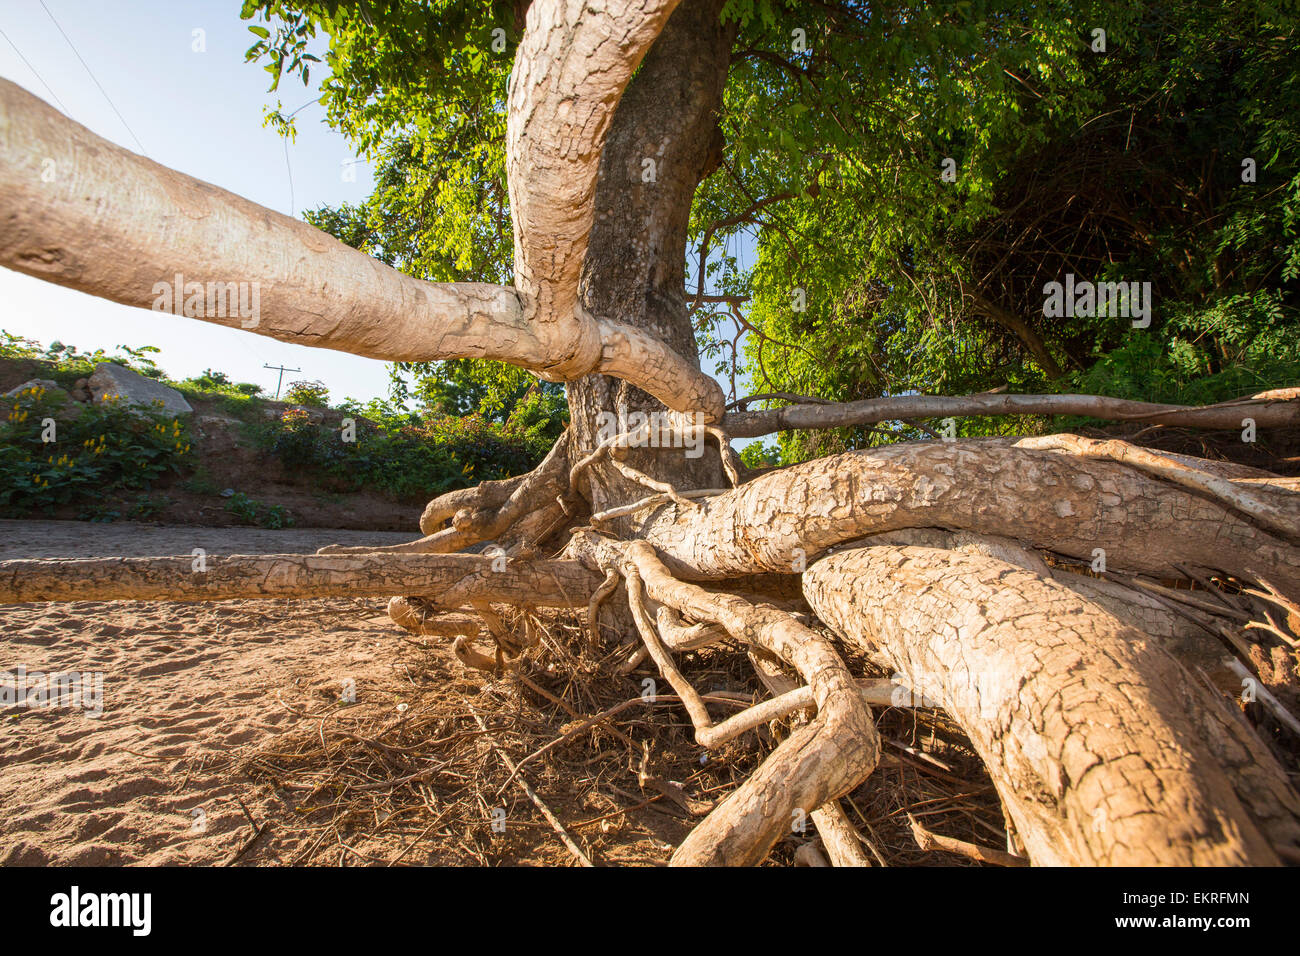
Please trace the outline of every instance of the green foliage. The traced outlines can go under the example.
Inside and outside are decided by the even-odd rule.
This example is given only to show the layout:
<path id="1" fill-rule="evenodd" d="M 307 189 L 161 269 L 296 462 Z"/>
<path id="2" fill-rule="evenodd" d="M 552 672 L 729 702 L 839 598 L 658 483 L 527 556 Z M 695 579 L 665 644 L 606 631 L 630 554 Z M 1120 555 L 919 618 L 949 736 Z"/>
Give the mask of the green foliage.
<path id="1" fill-rule="evenodd" d="M 740 449 L 740 458 L 745 465 L 751 468 L 763 468 L 775 466 L 781 463 L 781 457 L 779 448 L 760 442 L 756 441 Z"/>
<path id="2" fill-rule="evenodd" d="M 262 391 L 262 387 L 254 383 L 234 383 L 225 372 L 217 371 L 209 368 L 204 370 L 201 375 L 184 380 L 180 385 L 191 386 L 195 392 L 210 394 L 217 393 L 237 397 L 250 397 L 259 396 Z"/>
<path id="3" fill-rule="evenodd" d="M 117 402 L 82 406 L 77 417 L 66 416 L 62 397 L 35 386 L 4 404 L 4 420 L 0 424 L 0 514 L 16 517 L 73 503 L 94 503 L 115 492 L 130 489 L 146 489 L 165 473 L 180 471 L 192 451 L 188 429 L 179 419 L 144 410 L 130 409 Z M 52 442 L 43 439 L 50 435 L 49 419 L 54 419 Z"/>
<path id="4" fill-rule="evenodd" d="M 1006 2 L 872 5 L 871 10 L 735 0 L 727 10 L 741 25 L 722 120 L 728 143 L 722 170 L 702 186 L 691 220 L 697 238 L 718 220 L 736 220 L 715 234 L 706 277 L 718 291 L 752 296 L 740 367 L 758 391 L 783 391 L 847 401 L 915 391 L 956 394 L 1003 386 L 1012 391 L 1082 390 L 1154 401 L 1214 401 L 1297 382 L 1296 343 L 1300 336 L 1300 76 L 1300 25 L 1294 5 L 1260 1 L 1225 5 L 1144 0 L 1080 4 Z M 1127 319 L 1108 316 L 1043 317 L 1043 285 L 1068 273 L 1080 280 L 1151 281 L 1155 304 L 1151 329 L 1134 330 Z M 780 438 L 783 461 L 920 434 L 898 425 Z M 732 373 L 729 318 L 702 314 L 706 352 L 721 374 Z M 1046 419 L 986 419 L 959 423 L 961 433 L 986 434 L 1046 427 Z M 735 245 L 746 230 L 756 237 L 756 259 L 742 264 Z M 809 53 L 792 53 L 788 39 L 794 26 L 807 30 Z M 1258 182 L 1242 183 L 1243 158 L 1257 161 Z M 1093 30 L 1106 28 L 1106 51 L 1093 50 Z M 948 157 L 956 161 L 954 182 L 939 175 Z"/>
<path id="5" fill-rule="evenodd" d="M 237 492 L 227 500 L 225 510 L 233 515 L 244 524 L 255 525 L 271 529 L 291 528 L 296 522 L 291 513 L 281 505 L 269 505 L 251 498 L 241 492 Z"/>
<path id="6" fill-rule="evenodd" d="M 420 415 L 378 400 L 362 404 L 349 400 L 341 409 L 353 417 L 355 436 L 343 426 L 313 425 L 305 412 L 289 409 L 276 422 L 252 427 L 255 440 L 293 470 L 313 472 L 334 492 L 349 492 L 371 487 L 399 500 L 422 501 L 442 491 L 523 473 L 534 467 L 551 447 L 552 439 L 542 432 L 507 423 L 490 422 L 479 416 Z"/>
<path id="7" fill-rule="evenodd" d="M 432 363 L 396 363 L 390 367 L 392 401 L 404 404 L 414 400 L 426 417 L 475 415 L 486 421 L 552 444 L 564 430 L 568 420 L 567 404 L 562 386 L 537 379 L 525 370 L 500 362 L 455 360 Z"/>
<path id="8" fill-rule="evenodd" d="M 329 76 L 320 86 L 328 120 L 375 163 L 375 189 L 365 202 L 304 212 L 304 219 L 339 239 L 412 276 L 432 281 L 510 282 L 513 272 L 512 233 L 505 177 L 506 82 L 522 27 L 522 6 L 514 3 L 452 0 L 293 3 L 247 0 L 242 15 L 264 21 L 247 58 L 263 59 L 276 84 L 285 73 L 308 79 L 311 62 L 303 58 L 307 40 L 327 34 Z M 416 399 L 428 413 L 474 415 L 558 436 L 567 417 L 562 388 L 502 364 L 463 360 L 437 363 L 399 363 L 393 367 L 394 402 Z"/>
<path id="9" fill-rule="evenodd" d="M 341 429 L 312 424 L 305 413 L 289 410 L 277 421 L 257 429 L 257 440 L 293 471 L 310 472 L 329 490 L 350 493 L 370 486 L 401 500 L 415 500 L 444 490 L 468 484 L 467 471 L 443 450 L 419 440 L 418 436 L 398 430 L 391 432 L 357 423 L 355 441 L 345 441 Z"/>
<path id="10" fill-rule="evenodd" d="M 307 83 L 315 59 L 307 50 L 318 34 L 329 37 L 325 61 L 330 74 L 321 82 L 321 101 L 330 123 L 377 163 L 375 192 L 364 205 L 321 209 L 305 215 L 308 221 L 409 274 L 435 281 L 459 280 L 504 281 L 511 271 L 511 235 L 504 167 L 506 81 L 522 27 L 521 4 L 467 0 L 389 0 L 298 2 L 246 0 L 240 16 L 267 24 L 250 26 L 255 38 L 247 53 L 248 60 L 263 60 L 275 90 L 284 75 L 295 75 Z M 276 110 L 268 121 L 287 132 L 289 121 Z"/>
<path id="11" fill-rule="evenodd" d="M 689 223 L 695 243 L 711 235 L 703 276 L 712 291 L 748 297 L 739 356 L 728 347 L 737 332 L 728 312 L 702 307 L 695 315 L 705 369 L 753 387 L 843 401 L 910 393 L 1081 390 L 1159 401 L 1210 401 L 1296 382 L 1300 298 L 1300 22 L 1291 0 L 1247 0 L 1221 5 L 1192 0 L 962 0 L 954 3 L 728 0 L 723 15 L 737 30 L 719 119 L 726 144 L 720 168 L 698 191 Z M 263 60 L 274 78 L 310 75 L 309 44 L 328 38 L 322 101 L 330 122 L 376 162 L 376 190 L 364 203 L 314 210 L 306 218 L 349 243 L 421 279 L 504 282 L 511 274 L 509 207 L 504 185 L 505 87 L 523 4 L 466 0 L 294 2 L 246 0 L 243 16 L 261 19 L 249 57 Z M 493 424 L 555 429 L 563 398 L 501 366 L 461 362 L 395 366 L 393 401 L 416 401 L 425 414 L 475 414 Z M 1081 280 L 1151 282 L 1155 300 L 1152 327 L 1140 330 L 1116 316 L 1044 317 L 1043 286 L 1069 273 Z M 780 437 L 781 461 L 925 434 L 903 422 L 874 428 Z M 1045 428 L 1047 420 L 1027 418 L 959 421 L 962 435 Z M 1255 183 L 1242 182 L 1242 162 L 1250 157 L 1258 169 Z"/>
<path id="12" fill-rule="evenodd" d="M 328 407 L 329 390 L 321 381 L 297 381 L 289 384 L 285 391 L 284 400 L 294 404 L 321 408 Z"/>
<path id="13" fill-rule="evenodd" d="M 122 365 L 148 377 L 165 380 L 165 375 L 151 357 L 161 351 L 155 346 L 143 346 L 135 349 L 125 346 L 118 346 L 119 354 L 110 354 L 99 348 L 94 353 L 77 351 L 76 347 L 56 340 L 46 347 L 34 340 L 14 335 L 0 328 L 0 358 L 33 360 L 52 364 L 48 376 L 66 387 L 71 387 L 77 379 L 89 377 L 100 363 L 109 362 Z"/>

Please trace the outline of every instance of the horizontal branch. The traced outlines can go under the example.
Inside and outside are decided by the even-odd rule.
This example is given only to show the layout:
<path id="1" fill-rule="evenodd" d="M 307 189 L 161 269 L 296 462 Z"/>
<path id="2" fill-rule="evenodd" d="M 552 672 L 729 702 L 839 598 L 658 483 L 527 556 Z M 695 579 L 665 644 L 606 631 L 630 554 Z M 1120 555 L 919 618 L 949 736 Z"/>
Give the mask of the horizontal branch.
<path id="1" fill-rule="evenodd" d="M 260 206 L 223 189 L 162 166 L 103 139 L 13 83 L 0 81 L 0 266 L 125 305 L 185 316 L 285 341 L 389 361 L 428 361 L 465 358 L 491 359 L 526 368 L 551 381 L 571 381 L 596 371 L 625 379 L 680 412 L 701 412 L 712 422 L 722 416 L 722 387 L 661 341 L 619 322 L 590 315 L 567 298 L 563 315 L 541 310 L 530 292 L 484 283 L 431 283 L 405 275 L 304 222 Z"/>
<path id="2" fill-rule="evenodd" d="M 1243 429 L 1244 419 L 1251 418 L 1259 429 L 1300 424 L 1300 389 L 1280 389 L 1236 401 L 1207 406 L 1183 406 L 1158 404 L 1089 395 L 982 394 L 961 396 L 904 395 L 844 403 L 801 403 L 773 409 L 728 412 L 721 425 L 733 438 L 754 437 L 792 429 L 821 429 L 853 426 L 908 419 L 992 415 L 1079 415 L 1111 420 L 1218 429 Z"/>
<path id="3" fill-rule="evenodd" d="M 513 289 L 478 283 L 430 283 L 409 277 L 307 224 L 160 165 L 108 142 L 7 80 L 0 80 L 0 265 L 126 305 L 176 313 L 286 341 L 394 361 L 481 357 L 535 365 L 542 350 L 523 320 L 520 299 Z M 192 309 L 186 309 L 188 283 L 202 283 Z M 208 302 L 208 282 L 234 294 Z M 244 285 L 244 298 L 227 286 Z"/>
<path id="4" fill-rule="evenodd" d="M 388 596 L 398 593 L 426 596 L 443 607 L 462 607 L 472 599 L 539 606 L 585 607 L 601 578 L 574 561 L 524 561 L 465 554 L 373 554 L 335 555 L 246 555 L 13 560 L 0 562 L 0 605 L 44 601 L 161 600 L 171 601 Z"/>

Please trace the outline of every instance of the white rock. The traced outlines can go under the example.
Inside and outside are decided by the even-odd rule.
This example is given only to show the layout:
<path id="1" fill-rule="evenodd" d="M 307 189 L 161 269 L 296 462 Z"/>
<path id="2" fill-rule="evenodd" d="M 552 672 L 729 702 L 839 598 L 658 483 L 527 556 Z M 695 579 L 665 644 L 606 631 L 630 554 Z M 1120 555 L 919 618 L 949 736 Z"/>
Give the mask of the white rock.
<path id="1" fill-rule="evenodd" d="M 193 409 L 179 392 L 153 379 L 141 375 L 125 367 L 110 363 L 103 363 L 98 366 L 88 380 L 88 386 L 93 402 L 100 405 L 116 396 L 129 405 L 152 409 L 168 415 L 192 414 Z M 157 408 L 158 401 L 162 405 L 161 409 Z"/>

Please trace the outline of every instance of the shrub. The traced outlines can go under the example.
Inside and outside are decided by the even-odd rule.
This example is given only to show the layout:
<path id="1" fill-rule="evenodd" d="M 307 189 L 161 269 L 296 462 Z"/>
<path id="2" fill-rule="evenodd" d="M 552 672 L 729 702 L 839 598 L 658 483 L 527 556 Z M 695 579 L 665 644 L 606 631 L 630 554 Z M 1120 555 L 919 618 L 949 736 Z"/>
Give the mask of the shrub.
<path id="1" fill-rule="evenodd" d="M 81 406 L 76 418 L 66 417 L 62 397 L 35 386 L 6 401 L 0 429 L 0 513 L 13 517 L 72 503 L 100 503 L 107 494 L 126 489 L 148 489 L 157 478 L 170 471 L 179 471 L 191 450 L 189 431 L 179 419 L 152 411 L 130 409 L 118 402 Z M 53 442 L 43 440 L 51 434 L 45 425 L 53 418 Z"/>
<path id="2" fill-rule="evenodd" d="M 315 407 L 328 407 L 329 390 L 321 381 L 299 381 L 290 383 L 285 392 L 285 400 L 294 404 Z"/>
<path id="3" fill-rule="evenodd" d="M 241 491 L 231 496 L 224 509 L 245 524 L 253 524 L 273 530 L 290 527 L 296 522 L 292 515 L 283 505 L 270 505 L 250 498 Z"/>

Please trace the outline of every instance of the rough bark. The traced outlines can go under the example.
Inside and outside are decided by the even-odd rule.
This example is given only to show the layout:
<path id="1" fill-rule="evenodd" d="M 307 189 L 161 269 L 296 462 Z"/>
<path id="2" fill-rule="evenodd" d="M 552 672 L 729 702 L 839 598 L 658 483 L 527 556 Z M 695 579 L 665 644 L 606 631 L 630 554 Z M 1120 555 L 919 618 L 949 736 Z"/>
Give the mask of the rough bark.
<path id="1" fill-rule="evenodd" d="M 719 23 L 722 0 L 686 0 L 674 12 L 619 103 L 600 158 L 591 238 L 581 272 L 580 291 L 584 308 L 594 314 L 615 315 L 698 365 L 698 350 L 684 295 L 687 228 L 692 201 L 699 182 L 717 166 L 722 144 L 717 119 L 734 30 Z M 575 460 L 598 447 L 602 412 L 624 421 L 633 412 L 662 412 L 664 406 L 627 376 L 591 375 L 567 385 Z M 713 452 L 688 459 L 684 448 L 643 448 L 630 450 L 626 463 L 653 478 L 668 478 L 680 489 L 716 487 L 726 483 Z M 633 483 L 610 467 L 598 467 L 585 474 L 581 487 L 595 512 L 642 497 Z M 653 181 L 645 181 L 647 159 L 653 163 Z M 618 527 L 634 527 L 630 520 Z"/>
<path id="2" fill-rule="evenodd" d="M 1054 580 L 1079 594 L 1084 600 L 1101 607 L 1122 622 L 1156 642 L 1192 672 L 1199 668 L 1216 681 L 1216 686 L 1233 687 L 1235 682 L 1223 664 L 1225 648 L 1222 640 L 1188 614 L 1175 611 L 1152 595 L 1112 580 L 1049 566 L 1040 554 L 1008 538 L 929 528 L 917 528 L 899 532 L 888 532 L 845 544 L 845 548 L 884 545 L 924 547 L 986 556 Z"/>
<path id="3" fill-rule="evenodd" d="M 1244 418 L 1253 419 L 1259 428 L 1283 427 L 1300 423 L 1300 389 L 1280 389 L 1237 401 L 1202 407 L 1164 405 L 1087 395 L 1043 395 L 985 394 L 962 396 L 904 395 L 846 403 L 799 403 L 773 409 L 728 412 L 721 426 L 733 437 L 755 437 L 785 430 L 833 428 L 902 420 L 983 415 L 1082 415 L 1118 421 L 1139 421 L 1166 425 L 1242 430 Z"/>
<path id="4" fill-rule="evenodd" d="M 1300 850 L 1300 802 L 1282 770 L 1250 729 L 1164 651 L 1061 585 L 991 558 L 915 547 L 877 547 L 837 553 L 815 564 L 804 577 L 805 593 L 820 618 L 856 647 L 883 653 L 915 690 L 938 703 L 960 722 L 980 754 L 1035 865 L 1176 865 L 1277 864 L 1276 846 Z"/>
<path id="5" fill-rule="evenodd" d="M 1268 533 L 1226 506 L 1117 463 L 1018 447 L 999 438 L 948 442 L 905 443 L 819 459 L 769 473 L 723 495 L 705 499 L 687 513 L 660 513 L 645 535 L 675 574 L 696 580 L 767 571 L 791 573 L 831 547 L 871 534 L 913 527 L 940 527 L 1009 537 L 1090 563 L 1095 549 L 1105 550 L 1108 567 L 1180 577 L 1174 563 L 1185 563 L 1256 579 L 1260 575 L 1292 593 L 1300 593 L 1300 550 Z"/>
<path id="6" fill-rule="evenodd" d="M 443 608 L 460 608 L 478 600 L 517 604 L 583 607 L 601 579 L 575 562 L 504 560 L 465 554 L 444 555 L 374 553 L 353 555 L 275 555 L 204 557 L 204 571 L 197 571 L 198 557 L 162 557 L 15 560 L 0 562 L 0 604 L 42 601 L 155 600 L 205 601 L 291 597 L 304 598 L 405 594 L 424 595 Z"/>

